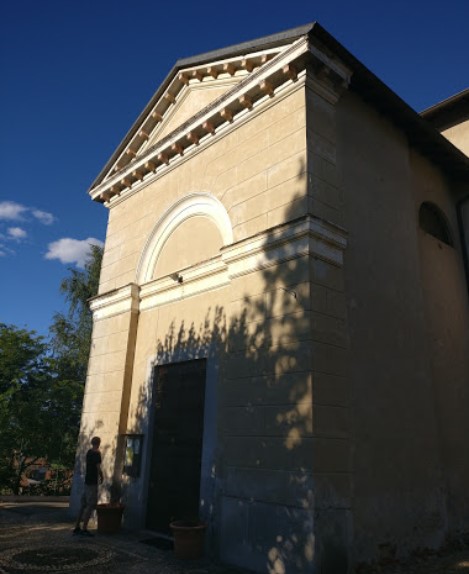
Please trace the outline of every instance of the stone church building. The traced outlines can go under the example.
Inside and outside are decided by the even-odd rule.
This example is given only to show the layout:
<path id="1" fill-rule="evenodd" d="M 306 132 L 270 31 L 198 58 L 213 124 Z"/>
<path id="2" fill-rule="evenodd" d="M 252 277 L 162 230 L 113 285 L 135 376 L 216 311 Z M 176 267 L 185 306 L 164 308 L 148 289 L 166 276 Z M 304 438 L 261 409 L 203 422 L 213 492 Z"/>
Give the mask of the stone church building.
<path id="1" fill-rule="evenodd" d="M 206 524 L 207 552 L 224 562 L 267 573 L 347 573 L 359 563 L 408 554 L 418 548 L 437 548 L 448 538 L 469 531 L 469 312 L 467 263 L 469 216 L 469 90 L 418 115 L 319 25 L 314 24 L 178 61 L 94 182 L 89 195 L 110 211 L 98 295 L 90 302 L 95 322 L 84 402 L 72 506 L 76 506 L 82 489 L 83 456 L 92 435 L 101 435 L 105 475 L 122 487 L 125 526 L 167 535 L 170 520 L 199 516 Z"/>

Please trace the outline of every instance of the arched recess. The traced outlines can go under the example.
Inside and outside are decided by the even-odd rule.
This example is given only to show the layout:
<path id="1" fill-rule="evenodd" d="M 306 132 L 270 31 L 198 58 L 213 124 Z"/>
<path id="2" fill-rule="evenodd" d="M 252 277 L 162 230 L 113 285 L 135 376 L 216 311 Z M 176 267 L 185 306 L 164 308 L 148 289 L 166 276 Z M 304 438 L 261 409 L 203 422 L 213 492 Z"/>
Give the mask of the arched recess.
<path id="1" fill-rule="evenodd" d="M 192 217 L 203 216 L 213 221 L 220 233 L 223 241 L 223 245 L 227 245 L 233 242 L 233 234 L 231 222 L 228 214 L 222 203 L 209 193 L 195 193 L 184 197 L 171 206 L 156 224 L 146 243 L 139 265 L 137 273 L 137 283 L 140 285 L 152 280 L 153 272 L 160 253 L 171 234 L 180 224 Z"/>
<path id="2" fill-rule="evenodd" d="M 439 207 L 433 203 L 429 202 L 423 202 L 420 207 L 419 212 L 419 226 L 423 231 L 450 246 L 453 245 L 452 237 L 448 221 Z"/>

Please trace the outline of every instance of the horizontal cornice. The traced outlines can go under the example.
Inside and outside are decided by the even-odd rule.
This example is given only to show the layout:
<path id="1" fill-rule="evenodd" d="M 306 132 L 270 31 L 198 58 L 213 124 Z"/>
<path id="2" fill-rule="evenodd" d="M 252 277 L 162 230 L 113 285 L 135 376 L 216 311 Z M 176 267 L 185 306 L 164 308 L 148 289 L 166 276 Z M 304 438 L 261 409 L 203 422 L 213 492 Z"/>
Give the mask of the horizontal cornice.
<path id="1" fill-rule="evenodd" d="M 237 277 L 261 270 L 291 260 L 306 256 L 322 260 L 340 268 L 343 263 L 343 253 L 347 245 L 347 233 L 343 228 L 324 220 L 309 215 L 293 221 L 288 222 L 244 240 L 222 248 L 219 256 L 161 278 L 150 281 L 140 286 L 132 284 L 94 298 L 91 303 L 91 309 L 95 320 L 101 319 L 129 311 L 141 311 L 226 287 Z"/>
<path id="2" fill-rule="evenodd" d="M 336 266 L 342 266 L 343 260 L 343 253 L 347 244 L 347 233 L 343 228 L 313 216 L 307 216 L 275 227 L 250 238 L 223 248 L 221 256 L 229 268 L 229 274 L 230 278 L 248 273 L 308 254 L 326 261 Z"/>
<path id="3" fill-rule="evenodd" d="M 138 311 L 139 305 L 139 287 L 132 283 L 125 286 L 94 297 L 90 301 L 90 308 L 93 314 L 94 321 L 104 318 L 129 311 L 134 312 Z"/>

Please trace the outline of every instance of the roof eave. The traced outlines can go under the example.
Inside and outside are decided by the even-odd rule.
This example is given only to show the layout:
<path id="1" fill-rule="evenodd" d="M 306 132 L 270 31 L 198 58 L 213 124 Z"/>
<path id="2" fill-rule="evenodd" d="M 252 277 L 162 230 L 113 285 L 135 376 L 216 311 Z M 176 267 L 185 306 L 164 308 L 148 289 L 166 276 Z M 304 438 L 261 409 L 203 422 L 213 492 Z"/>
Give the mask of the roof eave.
<path id="1" fill-rule="evenodd" d="M 343 63 L 352 69 L 353 73 L 351 77 L 350 89 L 356 92 L 376 109 L 391 118 L 394 123 L 406 133 L 409 143 L 444 169 L 451 178 L 469 182 L 469 158 L 442 135 L 432 125 L 405 102 L 355 57 L 320 25 L 316 24 L 310 34 L 311 42 L 315 38 L 332 50 Z"/>
<path id="2" fill-rule="evenodd" d="M 458 104 L 464 100 L 469 100 L 469 88 L 461 91 L 442 101 L 437 103 L 419 113 L 421 116 L 427 118 L 431 117 L 448 108 Z"/>
<path id="3" fill-rule="evenodd" d="M 138 117 L 123 140 L 90 187 L 90 191 L 100 183 L 134 135 L 141 123 L 164 92 L 176 74 L 183 68 L 203 64 L 216 59 L 228 58 L 248 51 L 259 50 L 288 43 L 308 34 L 311 44 L 315 43 L 328 49 L 353 71 L 350 84 L 350 88 L 371 104 L 377 110 L 390 118 L 407 136 L 409 143 L 444 169 L 452 178 L 469 182 L 469 158 L 437 131 L 433 126 L 406 103 L 367 68 L 317 22 L 309 24 L 279 33 L 188 58 L 178 60 L 144 109 Z"/>

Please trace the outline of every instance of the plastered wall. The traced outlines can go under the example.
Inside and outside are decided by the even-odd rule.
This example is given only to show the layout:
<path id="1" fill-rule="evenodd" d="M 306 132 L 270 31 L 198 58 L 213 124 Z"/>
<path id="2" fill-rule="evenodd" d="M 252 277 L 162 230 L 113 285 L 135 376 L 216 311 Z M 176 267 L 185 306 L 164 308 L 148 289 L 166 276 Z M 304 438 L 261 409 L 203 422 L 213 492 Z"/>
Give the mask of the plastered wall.
<path id="1" fill-rule="evenodd" d="M 351 564 L 351 550 L 353 543 L 352 514 L 352 489 L 351 382 L 349 376 L 350 355 L 344 272 L 343 266 L 313 257 L 309 263 L 311 299 L 311 380 L 313 411 L 312 432 L 314 439 L 311 450 L 313 494 L 314 499 L 315 567 L 317 572 L 347 572 Z M 332 89 L 326 97 L 314 89 L 314 76 L 310 76 L 313 83 L 306 88 L 308 149 L 307 164 L 308 182 L 307 195 L 309 212 L 340 227 L 344 227 L 345 215 L 344 210 L 342 173 L 344 168 L 339 152 L 337 107 L 342 94 Z M 344 262 L 347 256 L 347 248 L 344 254 Z"/>
<path id="2" fill-rule="evenodd" d="M 210 548 L 224 561 L 264 572 L 344 572 L 355 562 L 385 558 L 426 546 L 438 546 L 450 530 L 465 526 L 467 467 L 461 463 L 469 372 L 467 361 L 467 302 L 458 243 L 453 250 L 437 247 L 418 229 L 418 207 L 423 198 L 439 203 L 452 225 L 456 219 L 449 184 L 428 162 L 409 150 L 405 136 L 350 92 L 319 91 L 307 80 L 269 106 L 168 170 L 157 179 L 111 207 L 100 284 L 102 300 L 137 284 L 154 232 L 180 200 L 194 194 L 211 194 L 228 214 L 234 245 L 247 250 L 245 240 L 262 237 L 265 249 L 252 260 L 238 261 L 222 282 L 210 279 L 205 290 L 194 293 L 184 281 L 163 287 L 173 294 L 157 304 L 141 293 L 169 273 L 202 269 L 202 260 L 222 261 L 228 250 L 218 223 L 205 216 L 192 217 L 175 228 L 167 239 L 139 297 L 140 308 L 97 317 L 81 429 L 100 428 L 109 473 L 115 472 L 116 435 L 128 432 L 145 435 L 141 477 L 125 479 L 128 526 L 144 527 L 152 424 L 153 366 L 196 358 L 208 359 L 200 513 L 209 525 Z M 295 252 L 289 228 L 308 214 L 309 223 L 322 224 L 320 235 L 309 235 Z"/>
<path id="3" fill-rule="evenodd" d="M 431 366 L 436 420 L 439 430 L 439 444 L 448 516 L 448 528 L 455 534 L 466 531 L 469 527 L 469 497 L 466 490 L 469 479 L 469 462 L 464 454 L 466 447 L 466 438 L 469 433 L 469 328 L 468 293 L 461 253 L 460 237 L 453 195 L 449 193 L 446 181 L 436 169 L 413 154 L 411 159 L 414 170 L 413 186 L 417 210 L 423 201 L 430 201 L 439 208 L 447 224 L 453 245 L 448 245 L 420 229 L 418 234 L 420 254 L 422 285 L 426 309 L 427 336 L 430 352 L 429 362 Z"/>
<path id="4" fill-rule="evenodd" d="M 303 556 L 295 570 L 307 572 L 313 561 L 311 463 L 312 430 L 309 259 L 305 256 L 283 263 L 267 262 L 265 269 L 231 278 L 229 286 L 185 298 L 183 282 L 177 301 L 139 312 L 128 409 L 127 431 L 144 433 L 147 446 L 151 437 L 151 415 L 152 371 L 154 364 L 206 357 L 209 375 L 206 409 L 201 496 L 203 517 L 209 522 L 212 547 L 228 562 L 264 570 L 267 564 L 293 564 L 296 556 Z M 230 218 L 235 243 L 306 214 L 306 122 L 304 89 L 298 89 L 212 144 L 110 210 L 100 287 L 101 295 L 135 281 L 140 260 L 154 227 L 176 202 L 191 193 L 210 193 L 223 203 Z M 220 237 L 211 221 L 194 218 L 177 228 L 162 250 L 156 274 L 187 265 L 220 254 Z M 141 478 L 127 483 L 130 510 L 125 517 L 129 525 L 144 526 L 149 457 L 146 450 Z M 87 389 L 99 398 L 102 393 L 101 379 L 90 373 Z M 109 436 L 117 431 L 118 408 L 109 427 Z M 98 329 L 105 330 L 118 319 L 109 318 Z M 111 359 L 114 352 L 108 348 L 101 360 Z M 119 350 L 115 356 L 123 361 Z"/>
<path id="5" fill-rule="evenodd" d="M 345 225 L 349 233 L 349 242 L 345 260 L 345 275 L 351 356 L 350 376 L 352 392 L 354 448 L 353 465 L 354 549 L 356 560 L 377 560 L 406 553 L 416 548 L 438 546 L 456 523 L 451 518 L 448 482 L 459 481 L 460 473 L 445 464 L 446 458 L 463 454 L 459 446 L 449 446 L 448 433 L 463 433 L 467 425 L 459 416 L 454 425 L 450 422 L 455 392 L 447 387 L 455 386 L 463 396 L 461 378 L 469 380 L 467 361 L 467 301 L 460 249 L 435 248 L 433 239 L 425 238 L 418 226 L 418 210 L 421 200 L 437 200 L 455 226 L 455 209 L 449 186 L 438 170 L 409 149 L 405 137 L 385 119 L 349 92 L 339 103 L 340 154 L 343 159 L 343 188 L 345 208 Z M 444 349 L 435 337 L 435 329 L 443 328 Z M 467 495 L 459 490 L 458 498 L 464 506 Z M 468 407 L 466 402 L 455 409 L 454 414 Z"/>
<path id="6" fill-rule="evenodd" d="M 287 209 L 292 217 L 305 213 L 301 202 L 304 197 L 306 150 L 304 92 L 297 91 L 200 152 L 123 202 L 110 210 L 99 293 L 103 293 L 135 281 L 137 267 L 147 239 L 161 216 L 179 199 L 192 192 L 209 192 L 222 201 L 230 216 L 236 241 L 283 222 Z"/>
<path id="7" fill-rule="evenodd" d="M 469 156 L 469 119 L 442 131 L 442 134 L 464 153 Z"/>

